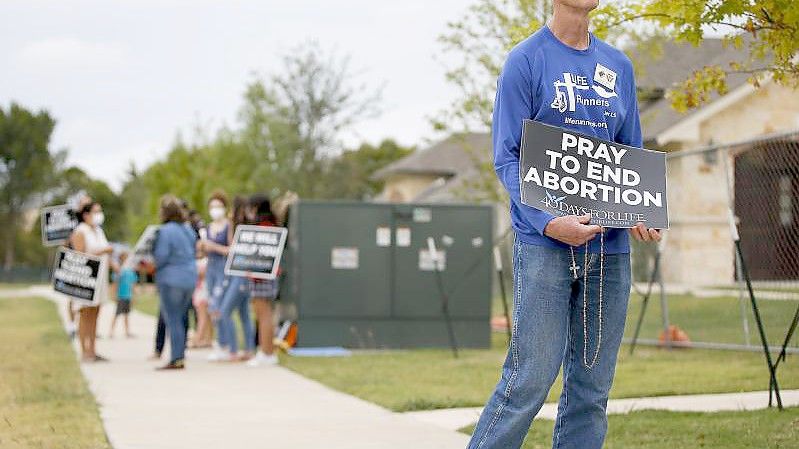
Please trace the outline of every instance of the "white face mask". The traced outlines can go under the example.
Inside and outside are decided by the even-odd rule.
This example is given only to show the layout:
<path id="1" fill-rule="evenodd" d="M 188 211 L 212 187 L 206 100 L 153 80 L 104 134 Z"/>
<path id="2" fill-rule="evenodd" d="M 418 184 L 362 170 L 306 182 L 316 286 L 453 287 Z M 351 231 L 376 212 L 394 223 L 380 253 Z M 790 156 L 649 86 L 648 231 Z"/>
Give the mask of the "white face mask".
<path id="1" fill-rule="evenodd" d="M 209 210 L 209 214 L 213 221 L 214 220 L 218 220 L 224 217 L 225 215 L 225 208 L 221 207 L 211 207 Z"/>
<path id="2" fill-rule="evenodd" d="M 92 218 L 94 227 L 95 226 L 102 226 L 104 222 L 104 213 L 102 212 L 95 212 L 97 213 L 93 213 Z"/>

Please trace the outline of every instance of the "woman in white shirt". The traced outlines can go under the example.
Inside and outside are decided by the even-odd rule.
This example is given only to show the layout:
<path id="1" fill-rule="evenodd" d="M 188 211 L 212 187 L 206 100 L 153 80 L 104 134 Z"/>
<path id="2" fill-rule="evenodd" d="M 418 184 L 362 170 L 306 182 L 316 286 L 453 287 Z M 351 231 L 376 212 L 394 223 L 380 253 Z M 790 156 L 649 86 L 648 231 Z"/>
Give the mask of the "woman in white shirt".
<path id="1" fill-rule="evenodd" d="M 109 256 L 113 251 L 107 240 L 102 227 L 104 216 L 101 205 L 95 201 L 83 206 L 78 215 L 79 224 L 71 236 L 70 243 L 74 250 L 92 255 L 99 256 L 104 260 L 102 266 L 108 267 Z M 107 298 L 109 285 L 108 270 L 102 270 L 98 275 L 98 280 L 96 296 L 96 306 L 81 305 L 79 312 L 78 336 L 82 355 L 82 361 L 87 362 L 106 361 L 107 359 L 96 354 L 95 350 L 97 321 L 100 306 Z"/>

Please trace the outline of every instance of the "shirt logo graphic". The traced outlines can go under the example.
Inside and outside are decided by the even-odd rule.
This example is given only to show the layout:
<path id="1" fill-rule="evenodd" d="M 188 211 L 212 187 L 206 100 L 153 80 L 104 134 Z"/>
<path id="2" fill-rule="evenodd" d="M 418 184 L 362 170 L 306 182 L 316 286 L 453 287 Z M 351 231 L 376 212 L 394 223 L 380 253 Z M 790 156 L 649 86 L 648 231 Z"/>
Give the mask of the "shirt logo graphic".
<path id="1" fill-rule="evenodd" d="M 553 83 L 555 88 L 555 97 L 550 106 L 562 113 L 568 109 L 570 111 L 575 111 L 575 89 L 582 90 L 588 90 L 589 88 L 586 77 L 572 74 L 564 71 L 563 76 L 564 81 L 557 80 Z M 561 86 L 565 88 L 565 92 L 561 90 Z"/>
<path id="2" fill-rule="evenodd" d="M 617 74 L 612 70 L 597 62 L 595 69 L 593 80 L 595 84 L 591 87 L 601 98 L 609 98 L 616 97 L 615 89 L 615 85 L 617 77 Z"/>

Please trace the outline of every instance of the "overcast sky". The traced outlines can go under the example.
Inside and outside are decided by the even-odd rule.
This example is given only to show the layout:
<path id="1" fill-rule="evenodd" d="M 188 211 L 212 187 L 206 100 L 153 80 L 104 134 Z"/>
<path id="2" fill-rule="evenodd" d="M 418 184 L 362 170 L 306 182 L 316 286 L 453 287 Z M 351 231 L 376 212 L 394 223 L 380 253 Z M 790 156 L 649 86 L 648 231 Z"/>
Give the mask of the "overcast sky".
<path id="1" fill-rule="evenodd" d="M 401 1 L 333 0 L 205 1 L 201 0 L 69 1 L 4 0 L 0 5 L 0 102 L 5 108 L 12 100 L 33 109 L 46 108 L 57 120 L 52 149 L 69 148 L 69 161 L 118 188 L 131 159 L 139 168 L 165 155 L 179 130 L 185 135 L 198 123 L 215 127 L 223 123 L 234 124 L 244 86 L 257 73 L 270 73 L 279 68 L 279 55 L 301 43 L 315 39 L 326 49 L 350 56 L 352 66 L 365 72 L 361 80 L 384 86 L 382 116 L 358 124 L 347 139 L 351 144 L 363 140 L 374 142 L 390 136 L 403 144 L 417 144 L 434 135 L 427 118 L 450 102 L 456 92 L 444 81 L 444 67 L 434 59 L 442 50 L 435 38 L 446 30 L 446 23 L 461 16 L 472 0 L 405 0 Z"/>

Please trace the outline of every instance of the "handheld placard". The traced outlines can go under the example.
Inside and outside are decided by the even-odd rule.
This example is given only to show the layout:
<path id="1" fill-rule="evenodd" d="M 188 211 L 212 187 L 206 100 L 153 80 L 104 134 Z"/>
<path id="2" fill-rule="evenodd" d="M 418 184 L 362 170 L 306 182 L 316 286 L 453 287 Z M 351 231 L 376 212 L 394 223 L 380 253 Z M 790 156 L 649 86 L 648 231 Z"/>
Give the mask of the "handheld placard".
<path id="1" fill-rule="evenodd" d="M 641 221 L 651 228 L 664 229 L 669 228 L 668 215 L 665 153 L 632 147 L 604 140 L 577 132 L 525 119 L 523 126 L 523 134 L 520 149 L 520 190 L 522 203 L 557 216 L 590 214 L 592 224 L 613 228 L 631 228 Z"/>
<path id="2" fill-rule="evenodd" d="M 229 275 L 271 280 L 276 279 L 281 258 L 285 245 L 287 233 L 287 229 L 282 227 L 250 225 L 238 225 L 235 230 L 232 245 L 226 261 L 225 274 Z"/>

